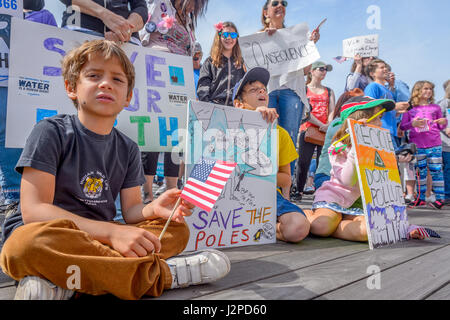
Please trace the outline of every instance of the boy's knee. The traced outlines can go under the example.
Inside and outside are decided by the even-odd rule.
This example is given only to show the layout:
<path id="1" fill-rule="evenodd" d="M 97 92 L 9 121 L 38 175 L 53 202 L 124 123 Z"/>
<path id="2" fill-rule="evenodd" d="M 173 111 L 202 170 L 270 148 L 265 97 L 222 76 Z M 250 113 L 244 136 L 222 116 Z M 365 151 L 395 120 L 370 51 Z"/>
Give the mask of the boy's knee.
<path id="1" fill-rule="evenodd" d="M 290 213 L 290 218 L 285 220 L 281 222 L 280 229 L 282 233 L 284 239 L 288 242 L 298 242 L 303 240 L 308 235 L 310 230 L 310 226 L 309 222 L 306 217 L 299 213 L 295 212 L 296 213 Z"/>

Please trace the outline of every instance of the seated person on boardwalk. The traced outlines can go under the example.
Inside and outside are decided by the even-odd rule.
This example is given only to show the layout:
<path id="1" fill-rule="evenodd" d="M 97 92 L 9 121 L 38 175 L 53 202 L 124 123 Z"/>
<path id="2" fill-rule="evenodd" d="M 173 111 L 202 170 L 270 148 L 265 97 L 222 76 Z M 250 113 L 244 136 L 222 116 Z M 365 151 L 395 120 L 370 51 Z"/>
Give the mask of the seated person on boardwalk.
<path id="1" fill-rule="evenodd" d="M 355 150 L 352 146 L 350 136 L 336 144 L 332 143 L 327 151 L 330 155 L 331 171 L 330 181 L 325 181 L 317 191 L 316 189 L 312 210 L 304 210 L 311 225 L 311 234 L 326 237 L 330 236 L 345 240 L 366 242 L 368 238 L 364 213 L 360 199 L 361 195 L 358 180 Z M 342 106 L 340 120 L 333 125 L 342 125 L 333 138 L 332 142 L 337 141 L 347 135 L 347 118 L 358 120 L 363 123 L 374 116 L 384 108 L 388 112 L 395 108 L 394 100 L 380 99 L 376 100 L 365 96 L 358 96 L 350 99 Z M 381 127 L 381 115 L 370 122 L 371 125 Z M 417 230 L 413 230 L 410 234 L 411 238 L 422 238 Z"/>
<path id="2" fill-rule="evenodd" d="M 292 141 L 286 130 L 277 125 L 278 133 L 278 165 L 279 167 L 277 175 L 277 224 L 276 231 L 277 239 L 289 242 L 298 242 L 304 239 L 308 235 L 310 226 L 308 221 L 301 208 L 292 203 L 288 200 L 291 183 L 290 163 L 299 157 Z M 269 98 L 266 87 L 269 81 L 270 75 L 266 69 L 259 67 L 255 67 L 247 72 L 239 83 L 235 87 L 233 94 L 234 105 L 239 108 L 258 111 L 269 121 L 273 121 L 277 117 L 275 109 L 268 108 Z"/>
<path id="3" fill-rule="evenodd" d="M 216 250 L 207 250 L 189 255 L 174 257 L 183 251 L 189 239 L 189 230 L 183 218 L 192 213 L 192 205 L 182 200 L 161 242 L 158 238 L 181 192 L 175 189 L 169 190 L 147 206 L 142 203 L 140 187 L 145 181 L 137 144 L 113 127 L 116 117 L 131 100 L 135 78 L 134 67 L 122 49 L 116 43 L 106 40 L 94 40 L 74 49 L 65 56 L 62 68 L 67 94 L 77 108 L 77 115 L 59 115 L 42 120 L 33 128 L 15 170 L 22 174 L 20 206 L 15 213 L 7 217 L 3 230 L 7 239 L 1 252 L 0 261 L 3 271 L 19 282 L 16 299 L 69 299 L 75 291 L 92 295 L 111 294 L 123 299 L 139 299 L 144 295 L 159 296 L 167 289 L 214 281 L 226 275 L 231 268 L 227 256 Z M 125 225 L 112 222 L 116 214 L 115 201 L 119 192 Z M 79 285 L 73 286 L 68 280 L 68 266 L 79 270 Z"/>

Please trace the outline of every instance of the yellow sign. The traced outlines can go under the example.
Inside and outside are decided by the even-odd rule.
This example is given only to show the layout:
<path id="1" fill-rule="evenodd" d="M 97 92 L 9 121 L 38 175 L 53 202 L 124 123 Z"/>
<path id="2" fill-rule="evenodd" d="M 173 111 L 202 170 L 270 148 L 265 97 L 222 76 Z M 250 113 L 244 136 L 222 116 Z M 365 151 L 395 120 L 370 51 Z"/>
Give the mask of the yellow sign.
<path id="1" fill-rule="evenodd" d="M 390 132 L 382 128 L 367 124 L 362 124 L 352 119 L 347 119 L 350 130 L 352 145 L 356 153 L 356 162 L 363 206 L 365 214 L 370 249 L 376 248 L 383 245 L 392 244 L 407 239 L 407 230 L 409 225 L 403 195 L 403 190 L 399 174 L 394 148 L 391 137 Z"/>

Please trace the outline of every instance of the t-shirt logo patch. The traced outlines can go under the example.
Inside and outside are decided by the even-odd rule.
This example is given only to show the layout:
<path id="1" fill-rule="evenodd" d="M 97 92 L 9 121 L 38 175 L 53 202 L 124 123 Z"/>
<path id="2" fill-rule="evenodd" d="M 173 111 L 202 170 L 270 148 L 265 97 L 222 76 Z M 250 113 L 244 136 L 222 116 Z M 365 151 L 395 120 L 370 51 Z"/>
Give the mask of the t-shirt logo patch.
<path id="1" fill-rule="evenodd" d="M 83 186 L 83 192 L 86 197 L 90 199 L 97 199 L 102 196 L 102 192 L 104 188 L 105 183 L 105 179 L 104 175 L 98 172 L 97 173 L 91 172 L 87 174 L 86 174 L 81 181 L 81 185 Z"/>

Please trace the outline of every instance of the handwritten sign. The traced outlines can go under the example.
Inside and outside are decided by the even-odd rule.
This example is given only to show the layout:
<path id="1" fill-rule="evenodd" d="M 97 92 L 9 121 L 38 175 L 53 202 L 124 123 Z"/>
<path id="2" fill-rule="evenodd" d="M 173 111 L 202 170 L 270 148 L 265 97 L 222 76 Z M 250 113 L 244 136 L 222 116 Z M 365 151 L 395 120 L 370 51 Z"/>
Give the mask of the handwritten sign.
<path id="1" fill-rule="evenodd" d="M 277 30 L 271 37 L 266 32 L 262 32 L 247 36 L 239 37 L 239 43 L 245 63 L 248 69 L 258 66 L 266 68 L 270 72 L 271 76 L 275 76 L 299 70 L 309 65 L 321 57 L 313 41 L 309 41 L 308 31 L 308 27 L 306 23 L 302 23 L 291 27 Z"/>
<path id="2" fill-rule="evenodd" d="M 407 230 L 409 226 L 406 208 L 403 196 L 403 190 L 398 170 L 394 148 L 389 131 L 372 125 L 363 125 L 352 119 L 348 119 L 349 128 L 351 128 L 351 135 L 352 145 L 356 149 L 356 154 L 359 182 L 367 226 L 370 250 L 381 246 L 395 243 L 407 239 Z"/>
<path id="3" fill-rule="evenodd" d="M 368 35 L 366 36 L 360 36 L 347 39 L 343 40 L 343 57 L 352 58 L 358 54 L 362 57 L 366 57 L 377 56 L 379 55 L 379 40 L 378 42 L 379 36 L 377 35 Z"/>
<path id="4" fill-rule="evenodd" d="M 23 0 L 0 0 L 0 14 L 4 14 L 12 16 L 23 19 Z"/>
<path id="5" fill-rule="evenodd" d="M 11 24 L 11 16 L 3 14 L 0 14 L 0 87 L 7 87 L 8 83 L 9 68 L 10 58 L 10 49 L 9 51 Z"/>
<path id="6" fill-rule="evenodd" d="M 207 248 L 220 248 L 274 243 L 276 239 L 276 207 L 277 135 L 274 125 L 266 123 L 258 112 L 244 110 L 201 102 L 190 101 L 188 109 L 187 144 L 185 156 L 186 168 L 186 176 L 189 176 L 194 165 L 201 157 L 225 161 L 235 161 L 237 165 L 213 208 L 209 213 L 198 208 L 194 208 L 192 216 L 186 218 L 191 232 L 186 251 L 192 251 Z"/>
<path id="7" fill-rule="evenodd" d="M 88 40 L 98 39 L 97 37 L 82 33 L 12 18 L 11 49 L 10 74 L 8 94 L 6 138 L 6 147 L 23 147 L 27 137 L 36 123 L 44 118 L 58 114 L 73 114 L 77 111 L 65 92 L 60 62 L 68 51 Z M 195 98 L 194 77 L 191 57 L 177 55 L 124 43 L 122 47 L 135 67 L 136 83 L 130 105 L 118 115 L 116 127 L 136 142 L 142 151 L 171 151 L 174 147 L 183 150 L 182 132 L 185 128 L 187 104 L 188 99 Z"/>

